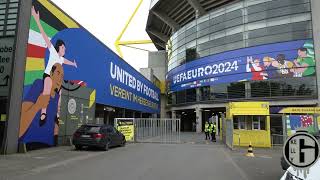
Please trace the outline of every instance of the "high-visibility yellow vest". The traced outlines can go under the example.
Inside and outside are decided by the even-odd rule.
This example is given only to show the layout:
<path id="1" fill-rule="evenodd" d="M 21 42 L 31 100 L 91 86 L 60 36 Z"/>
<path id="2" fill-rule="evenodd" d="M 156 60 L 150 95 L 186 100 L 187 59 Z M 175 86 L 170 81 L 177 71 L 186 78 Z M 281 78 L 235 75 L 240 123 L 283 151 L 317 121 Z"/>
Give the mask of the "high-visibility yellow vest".
<path id="1" fill-rule="evenodd" d="M 216 132 L 216 125 L 213 125 L 213 132 Z"/>
<path id="2" fill-rule="evenodd" d="M 213 125 L 211 123 L 209 126 L 209 133 L 212 133 L 213 129 Z"/>
<path id="3" fill-rule="evenodd" d="M 209 124 L 205 124 L 205 132 L 209 132 Z"/>

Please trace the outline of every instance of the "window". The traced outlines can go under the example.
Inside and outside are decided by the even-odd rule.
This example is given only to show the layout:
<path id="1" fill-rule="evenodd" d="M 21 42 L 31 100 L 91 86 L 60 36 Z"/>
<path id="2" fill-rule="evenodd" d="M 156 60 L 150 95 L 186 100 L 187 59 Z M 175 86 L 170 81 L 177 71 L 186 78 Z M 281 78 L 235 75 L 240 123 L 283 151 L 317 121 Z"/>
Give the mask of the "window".
<path id="1" fill-rule="evenodd" d="M 239 119 L 234 119 L 233 121 L 234 129 L 239 129 Z"/>
<path id="2" fill-rule="evenodd" d="M 114 128 L 110 126 L 108 127 L 107 128 L 107 133 L 115 133 L 116 132 Z"/>
<path id="3" fill-rule="evenodd" d="M 260 118 L 257 116 L 253 116 L 252 123 L 252 130 L 260 130 Z"/>
<path id="4" fill-rule="evenodd" d="M 265 81 L 257 81 L 255 82 L 251 82 L 251 97 L 269 97 L 270 95 L 270 86 L 269 82 Z"/>
<path id="5" fill-rule="evenodd" d="M 265 130 L 266 128 L 266 116 L 252 116 L 252 130 Z"/>
<path id="6" fill-rule="evenodd" d="M 196 100 L 196 88 L 192 88 L 194 89 L 187 89 L 186 92 L 186 102 L 195 102 Z"/>
<path id="7" fill-rule="evenodd" d="M 186 90 L 184 90 L 176 92 L 176 103 L 178 104 L 182 104 L 186 102 Z"/>
<path id="8" fill-rule="evenodd" d="M 80 132 L 95 133 L 99 133 L 101 128 L 100 126 L 90 126 L 84 125 L 80 127 L 79 130 Z"/>
<path id="9" fill-rule="evenodd" d="M 241 116 L 243 117 L 239 119 L 239 129 L 244 129 L 242 130 L 248 129 L 246 127 L 246 123 L 245 116 Z"/>
<path id="10" fill-rule="evenodd" d="M 200 100 L 205 101 L 205 100 L 209 100 L 210 98 L 210 86 L 203 86 L 205 87 L 200 87 L 200 98 L 201 96 Z"/>
<path id="11" fill-rule="evenodd" d="M 234 129 L 246 129 L 246 116 L 234 116 L 233 121 L 234 125 Z"/>
<path id="12" fill-rule="evenodd" d="M 240 83 L 232 83 L 227 87 L 228 95 L 229 99 L 236 98 L 245 98 L 245 84 L 242 82 L 238 82 Z"/>
<path id="13" fill-rule="evenodd" d="M 190 48 L 186 50 L 186 62 L 187 62 L 194 61 L 192 60 L 198 59 L 198 55 L 196 49 L 197 48 Z"/>
<path id="14" fill-rule="evenodd" d="M 242 115 L 240 116 L 234 116 L 233 119 L 233 123 L 234 129 L 247 130 L 265 130 L 266 128 L 266 116 L 260 116 L 254 115 L 256 116 L 246 115 Z"/>

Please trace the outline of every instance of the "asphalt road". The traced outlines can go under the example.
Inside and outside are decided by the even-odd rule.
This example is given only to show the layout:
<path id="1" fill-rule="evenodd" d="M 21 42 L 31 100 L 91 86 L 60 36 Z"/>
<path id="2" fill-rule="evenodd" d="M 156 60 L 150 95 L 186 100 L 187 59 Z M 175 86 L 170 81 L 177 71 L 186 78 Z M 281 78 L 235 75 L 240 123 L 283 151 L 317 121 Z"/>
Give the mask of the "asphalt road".
<path id="1" fill-rule="evenodd" d="M 106 152 L 97 151 L 91 150 L 75 151 L 69 147 L 62 147 L 55 149 L 35 151 L 24 155 L 15 155 L 0 157 L 0 180 L 8 180 L 14 179 L 24 180 L 63 180 L 99 180 L 103 179 L 112 180 L 194 180 L 198 179 L 203 180 L 270 180 L 279 179 L 283 173 L 280 167 L 279 158 L 282 151 L 274 150 L 257 150 L 255 158 L 244 157 L 245 150 L 230 151 L 222 145 L 185 143 L 183 144 L 145 144 L 139 143 L 137 144 L 130 144 L 125 147 L 113 148 Z"/>

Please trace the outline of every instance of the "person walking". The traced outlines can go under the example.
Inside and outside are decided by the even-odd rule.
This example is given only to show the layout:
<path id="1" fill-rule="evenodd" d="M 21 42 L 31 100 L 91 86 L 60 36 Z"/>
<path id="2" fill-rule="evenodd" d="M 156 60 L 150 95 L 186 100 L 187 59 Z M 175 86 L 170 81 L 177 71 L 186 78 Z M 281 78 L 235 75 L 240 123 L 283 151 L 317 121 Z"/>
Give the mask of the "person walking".
<path id="1" fill-rule="evenodd" d="M 196 132 L 196 122 L 192 122 L 192 132 Z"/>
<path id="2" fill-rule="evenodd" d="M 209 131 L 209 124 L 206 120 L 205 125 L 205 130 L 204 128 L 205 136 L 206 136 L 205 139 L 206 141 L 209 137 L 210 140 Z"/>
<path id="3" fill-rule="evenodd" d="M 209 139 L 210 141 L 210 136 L 212 136 L 212 134 L 213 126 L 211 120 L 209 123 L 209 129 L 208 127 L 209 131 Z M 211 138 L 212 140 L 212 137 Z"/>
<path id="4" fill-rule="evenodd" d="M 212 142 L 216 142 L 216 127 L 215 123 L 211 123 L 210 126 L 211 132 L 211 136 Z"/>

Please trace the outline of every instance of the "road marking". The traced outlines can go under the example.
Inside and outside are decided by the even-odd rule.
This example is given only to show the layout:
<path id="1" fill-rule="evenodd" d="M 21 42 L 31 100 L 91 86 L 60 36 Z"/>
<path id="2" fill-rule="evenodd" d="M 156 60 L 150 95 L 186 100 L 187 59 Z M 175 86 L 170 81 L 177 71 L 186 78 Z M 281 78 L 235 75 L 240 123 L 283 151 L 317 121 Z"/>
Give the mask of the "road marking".
<path id="1" fill-rule="evenodd" d="M 225 149 L 220 149 L 223 153 L 227 159 L 228 160 L 229 160 L 234 167 L 235 167 L 236 171 L 240 174 L 241 178 L 245 180 L 249 180 L 248 176 L 247 176 L 243 170 L 234 162 L 231 156 L 227 153 Z"/>
<path id="2" fill-rule="evenodd" d="M 39 173 L 40 173 L 44 171 L 46 171 L 52 168 L 59 167 L 64 165 L 64 166 L 71 163 L 78 161 L 86 160 L 87 159 L 98 156 L 106 152 L 97 152 L 99 153 L 95 153 L 84 155 L 80 155 L 80 156 L 65 160 L 61 161 L 55 163 L 40 167 L 35 168 L 30 171 L 36 174 Z"/>
<path id="3" fill-rule="evenodd" d="M 256 156 L 258 157 L 268 159 L 272 159 L 272 157 L 266 155 L 262 155 L 260 156 Z"/>

